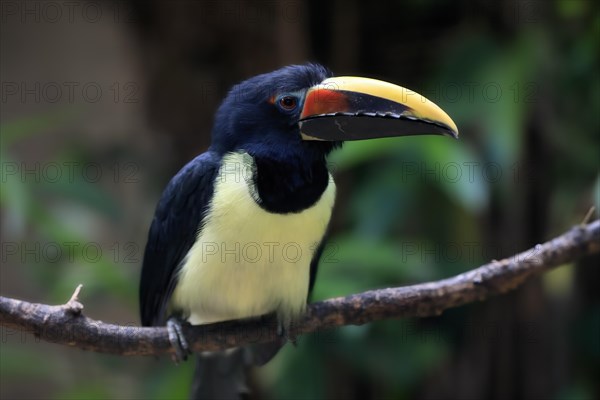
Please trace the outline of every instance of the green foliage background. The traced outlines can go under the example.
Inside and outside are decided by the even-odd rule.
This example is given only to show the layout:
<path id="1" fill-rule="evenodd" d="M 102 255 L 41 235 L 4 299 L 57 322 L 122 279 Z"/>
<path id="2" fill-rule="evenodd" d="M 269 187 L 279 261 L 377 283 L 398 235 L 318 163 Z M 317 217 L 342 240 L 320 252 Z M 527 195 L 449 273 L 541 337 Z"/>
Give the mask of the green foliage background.
<path id="1" fill-rule="evenodd" d="M 130 24 L 104 24 L 126 37 L 136 37 L 131 46 L 139 51 L 136 81 L 140 86 L 141 110 L 120 102 L 111 105 L 148 122 L 95 128 L 94 116 L 109 120 L 116 116 L 99 104 L 37 103 L 10 95 L 3 97 L 0 130 L 2 241 L 1 294 L 44 303 L 63 303 L 78 283 L 85 284 L 81 298 L 90 317 L 123 324 L 137 324 L 137 282 L 146 232 L 157 198 L 170 176 L 194 155 L 206 149 L 213 110 L 229 85 L 250 75 L 308 59 L 322 62 L 340 74 L 368 75 L 399 83 L 426 95 L 450 114 L 461 130 L 460 141 L 436 137 L 400 138 L 348 143 L 329 159 L 339 190 L 330 244 L 322 261 L 313 299 L 318 300 L 367 290 L 441 279 L 527 248 L 579 223 L 592 205 L 599 209 L 600 18 L 597 3 L 585 0 L 462 2 L 445 1 L 289 3 L 299 14 L 293 26 L 282 23 L 277 3 L 252 2 L 260 10 L 275 9 L 272 24 L 250 23 L 242 5 L 217 15 L 214 23 L 196 12 L 208 3 L 123 2 L 134 17 Z M 454 310 L 436 318 L 385 321 L 302 337 L 297 347 L 288 346 L 269 365 L 253 373 L 255 398 L 525 398 L 592 399 L 600 395 L 597 377 L 600 365 L 600 309 L 597 258 L 561 268 L 504 297 Z M 176 367 L 167 360 L 106 356 L 41 343 L 26 333 L 3 329 L 0 347 L 1 398 L 187 398 L 193 362 Z M 28 50 L 28 42 L 61 28 L 71 35 L 88 35 L 89 24 L 39 24 L 8 17 L 3 27 L 3 53 Z M 17 82 L 19 61 L 38 60 L 34 71 L 53 65 L 80 71 L 77 53 L 55 53 L 2 58 L 2 82 Z M 84 47 L 107 58 L 117 56 L 102 47 L 111 44 L 90 42 Z M 79 167 L 93 165 L 103 172 L 101 179 L 90 179 Z M 56 180 L 43 174 L 54 163 L 61 168 Z M 170 37 L 160 25 L 183 27 Z M 201 84 L 212 78 L 215 84 L 200 96 Z M 186 53 L 185 40 L 193 40 L 194 52 Z M 29 40 L 6 34 L 31 32 Z M 67 174 L 65 165 L 77 165 L 74 175 Z M 108 74 L 101 79 L 122 79 Z"/>

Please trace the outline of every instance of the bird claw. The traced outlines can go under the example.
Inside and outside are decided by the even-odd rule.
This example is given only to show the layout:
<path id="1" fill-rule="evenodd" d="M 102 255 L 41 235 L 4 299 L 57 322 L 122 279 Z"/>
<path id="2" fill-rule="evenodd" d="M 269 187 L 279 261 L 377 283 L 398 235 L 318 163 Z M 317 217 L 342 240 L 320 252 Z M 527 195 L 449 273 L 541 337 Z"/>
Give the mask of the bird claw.
<path id="1" fill-rule="evenodd" d="M 277 327 L 277 334 L 280 339 L 292 343 L 295 347 L 297 344 L 297 336 L 292 329 L 292 325 L 291 321 L 287 320 L 278 320 Z"/>
<path id="2" fill-rule="evenodd" d="M 182 323 L 180 319 L 176 317 L 172 317 L 167 320 L 167 328 L 169 341 L 176 352 L 172 356 L 173 361 L 178 364 L 182 361 L 186 361 L 189 354 L 191 354 L 191 350 L 183 332 Z"/>

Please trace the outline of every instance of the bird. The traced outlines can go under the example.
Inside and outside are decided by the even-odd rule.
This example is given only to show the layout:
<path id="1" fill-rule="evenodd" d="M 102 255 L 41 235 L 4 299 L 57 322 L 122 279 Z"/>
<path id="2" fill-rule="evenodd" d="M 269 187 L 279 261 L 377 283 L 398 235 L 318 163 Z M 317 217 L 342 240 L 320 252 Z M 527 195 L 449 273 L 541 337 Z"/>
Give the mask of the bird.
<path id="1" fill-rule="evenodd" d="M 285 338 L 291 324 L 304 313 L 315 281 L 319 259 L 324 247 L 335 200 L 336 186 L 327 164 L 327 156 L 346 141 L 398 136 L 433 134 L 458 138 L 458 127 L 440 107 L 413 91 L 385 81 L 353 76 L 334 76 L 330 70 L 316 63 L 286 66 L 274 71 L 252 77 L 232 87 L 215 113 L 209 149 L 186 164 L 168 183 L 159 201 L 150 227 L 142 265 L 139 295 L 142 326 L 166 326 L 178 360 L 184 359 L 190 351 L 181 324 L 198 325 L 272 315 L 276 318 L 279 333 Z M 248 392 L 244 374 L 249 365 L 263 365 L 276 354 L 283 342 L 197 355 L 191 398 L 239 398 Z"/>

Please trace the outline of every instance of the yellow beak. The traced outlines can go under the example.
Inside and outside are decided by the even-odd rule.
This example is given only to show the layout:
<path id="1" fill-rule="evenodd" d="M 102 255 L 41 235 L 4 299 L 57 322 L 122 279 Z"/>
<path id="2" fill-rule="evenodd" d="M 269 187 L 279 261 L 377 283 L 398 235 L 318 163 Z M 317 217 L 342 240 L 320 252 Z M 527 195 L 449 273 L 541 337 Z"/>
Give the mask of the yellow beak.
<path id="1" fill-rule="evenodd" d="M 436 134 L 458 138 L 458 128 L 449 116 L 438 106 L 423 96 L 413 91 L 394 84 L 369 78 L 355 77 L 333 77 L 307 90 L 300 119 L 300 131 L 304 140 L 322 140 L 339 141 L 368 139 L 381 137 Z"/>

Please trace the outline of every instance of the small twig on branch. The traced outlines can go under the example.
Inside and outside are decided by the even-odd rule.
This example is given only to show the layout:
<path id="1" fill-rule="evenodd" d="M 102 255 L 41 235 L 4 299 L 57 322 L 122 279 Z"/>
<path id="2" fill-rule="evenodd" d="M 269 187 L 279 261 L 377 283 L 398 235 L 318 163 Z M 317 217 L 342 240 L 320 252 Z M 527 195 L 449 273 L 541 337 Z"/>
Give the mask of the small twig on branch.
<path id="1" fill-rule="evenodd" d="M 464 273 L 444 280 L 404 287 L 376 290 L 310 304 L 305 315 L 293 328 L 291 334 L 302 334 L 347 325 L 359 325 L 386 318 L 423 317 L 439 315 L 447 309 L 482 300 L 515 288 L 532 276 L 538 275 L 552 268 L 588 255 L 600 252 L 600 219 L 587 225 L 574 227 L 564 234 L 548 242 L 506 259 L 495 261 Z M 174 352 L 169 343 L 166 327 L 146 328 L 108 324 L 85 317 L 80 312 L 68 305 L 77 303 L 78 288 L 67 305 L 57 306 L 30 303 L 0 296 L 0 325 L 10 329 L 29 332 L 45 340 L 87 350 L 124 355 L 156 355 Z M 276 323 L 271 319 L 264 318 L 242 321 L 232 321 L 202 326 L 184 327 L 186 336 L 194 351 L 222 349 L 249 344 L 272 341 L 276 336 Z"/>
<path id="2" fill-rule="evenodd" d="M 584 226 L 589 223 L 595 211 L 595 206 L 591 206 L 587 213 L 586 214 L 580 225 L 583 226 Z"/>
<path id="3" fill-rule="evenodd" d="M 78 297 L 80 293 L 83 286 L 81 283 L 76 288 L 74 292 L 68 302 L 63 305 L 63 308 L 68 312 L 74 315 L 80 315 L 84 307 L 79 301 Z"/>

